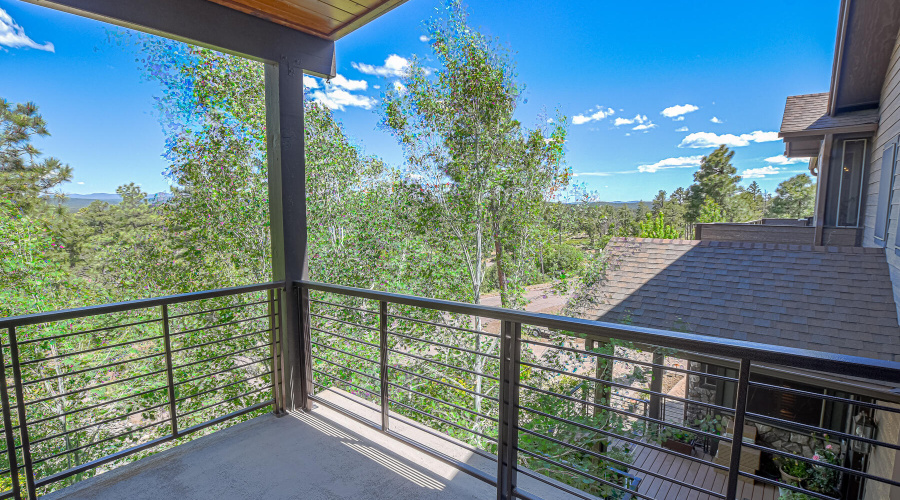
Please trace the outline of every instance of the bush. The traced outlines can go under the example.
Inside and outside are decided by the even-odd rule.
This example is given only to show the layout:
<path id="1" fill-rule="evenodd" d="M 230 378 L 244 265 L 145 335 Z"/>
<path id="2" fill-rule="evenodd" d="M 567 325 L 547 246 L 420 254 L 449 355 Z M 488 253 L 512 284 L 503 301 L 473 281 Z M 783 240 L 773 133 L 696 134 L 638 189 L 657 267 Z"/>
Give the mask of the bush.
<path id="1" fill-rule="evenodd" d="M 578 274 L 581 270 L 584 260 L 584 254 L 581 250 L 570 244 L 562 243 L 564 244 L 549 245 L 544 248 L 543 261 L 544 273 L 549 275 L 570 274 Z M 539 254 L 535 260 L 535 267 L 539 272 L 541 269 L 541 260 Z"/>

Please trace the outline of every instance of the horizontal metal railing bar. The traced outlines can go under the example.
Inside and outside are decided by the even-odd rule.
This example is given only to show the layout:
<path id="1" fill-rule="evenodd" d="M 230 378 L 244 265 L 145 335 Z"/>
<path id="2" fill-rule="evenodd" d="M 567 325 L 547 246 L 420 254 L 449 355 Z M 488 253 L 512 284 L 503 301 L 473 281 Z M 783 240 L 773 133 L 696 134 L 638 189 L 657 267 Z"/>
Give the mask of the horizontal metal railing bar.
<path id="1" fill-rule="evenodd" d="M 757 382 L 751 380 L 748 384 L 752 387 L 757 387 L 770 390 L 811 397 L 831 401 L 845 403 L 851 405 L 897 413 L 900 413 L 900 407 L 893 407 L 880 405 L 863 401 L 846 398 L 820 393 L 811 392 L 798 389 L 778 386 Z"/>
<path id="2" fill-rule="evenodd" d="M 100 351 L 113 348 L 126 346 L 144 342 L 161 339 L 165 336 L 160 335 L 126 342 L 93 348 L 71 353 L 66 353 L 37 359 L 33 359 L 25 361 L 20 361 L 20 366 L 26 366 L 47 361 L 50 361 L 88 353 Z"/>
<path id="3" fill-rule="evenodd" d="M 198 408 L 184 413 L 178 414 L 178 417 L 185 417 L 220 405 L 239 399 L 267 390 L 271 390 L 271 383 L 265 386 L 239 395 Z M 258 405 L 264 403 L 263 407 L 273 403 L 271 399 L 260 403 L 255 403 Z M 183 434 L 180 430 L 179 435 Z"/>
<path id="4" fill-rule="evenodd" d="M 188 395 L 175 399 L 176 404 L 177 403 L 183 402 L 194 398 L 222 390 L 222 389 L 250 381 L 251 380 L 263 377 L 272 374 L 271 370 L 259 374 L 252 376 L 220 386 L 219 386 L 196 393 Z M 266 385 L 271 387 L 271 383 Z"/>
<path id="5" fill-rule="evenodd" d="M 124 360 L 111 363 L 64 373 L 65 374 L 57 374 L 32 380 L 22 382 L 22 386 L 25 387 L 47 381 L 94 371 L 106 369 L 136 361 L 140 361 L 157 357 L 164 356 L 163 352 L 136 358 L 131 358 Z M 112 383 L 118 383 L 132 380 L 136 377 L 129 377 L 129 378 L 112 381 Z"/>
<path id="6" fill-rule="evenodd" d="M 349 309 L 372 314 L 379 314 L 379 311 L 356 307 L 354 306 L 345 305 L 323 300 L 310 298 L 310 302 L 312 302 L 334 306 L 345 309 Z"/>
<path id="7" fill-rule="evenodd" d="M 663 365 L 618 356 L 565 346 L 561 346 L 538 341 L 523 337 L 520 342 L 538 345 L 550 348 L 564 350 L 570 352 L 598 357 L 614 361 L 620 361 L 653 368 L 659 368 L 665 371 L 671 371 L 700 376 L 721 380 L 737 382 L 737 378 L 713 374 Z"/>
<path id="8" fill-rule="evenodd" d="M 407 316 L 388 314 L 388 317 L 398 319 L 424 324 L 432 325 L 437 327 L 451 329 L 464 332 L 496 338 L 501 338 L 498 334 L 451 325 L 424 320 L 413 318 Z"/>
<path id="9" fill-rule="evenodd" d="M 582 404 L 586 404 L 598 408 L 603 409 L 666 427 L 670 427 L 691 433 L 708 437 L 728 443 L 733 442 L 730 438 L 669 422 L 615 408 L 609 406 L 580 399 L 545 390 L 526 384 L 518 384 L 522 388 L 546 394 L 550 396 L 559 398 Z"/>
<path id="10" fill-rule="evenodd" d="M 97 422 L 94 422 L 84 426 L 74 429 L 37 439 L 29 439 L 29 445 L 34 445 L 48 440 L 59 438 L 71 434 L 119 420 L 135 415 L 167 406 L 170 403 L 167 402 L 157 405 L 145 408 Z"/>
<path id="11" fill-rule="evenodd" d="M 244 307 L 251 307 L 257 305 L 264 304 L 268 304 L 269 300 L 265 298 L 265 300 L 258 301 L 244 304 L 237 304 L 203 311 L 186 313 L 174 315 L 169 316 L 170 321 L 181 318 L 216 312 Z"/>
<path id="12" fill-rule="evenodd" d="M 14 498 L 16 495 L 14 491 L 10 490 L 0 494 L 0 500 L 4 500 L 8 498 Z"/>
<path id="13" fill-rule="evenodd" d="M 272 328 L 266 328 L 268 329 L 259 330 L 243 334 L 215 340 L 198 344 L 172 349 L 171 353 L 175 353 L 182 352 L 201 347 L 223 343 L 232 340 L 244 338 L 255 335 L 258 335 L 262 333 L 270 333 Z"/>
<path id="14" fill-rule="evenodd" d="M 829 430 L 818 427 L 796 422 L 789 421 L 755 413 L 747 412 L 745 417 L 751 420 L 758 420 L 772 422 L 782 427 L 790 427 L 802 429 L 811 432 L 821 433 L 850 440 L 863 442 L 878 446 L 882 446 L 900 451 L 900 444 L 887 443 L 864 437 L 837 431 Z"/>
<path id="15" fill-rule="evenodd" d="M 777 455 L 800 461 L 819 467 L 819 466 L 844 473 L 853 475 L 895 486 L 900 488 L 900 482 L 870 474 L 866 472 L 855 470 L 838 465 L 832 464 L 822 461 L 818 461 L 811 458 L 803 457 L 789 452 L 777 450 L 772 448 L 752 443 L 745 443 L 742 445 L 752 449 L 756 449 L 770 454 Z"/>
<path id="16" fill-rule="evenodd" d="M 471 409 L 430 396 L 406 387 L 395 383 L 389 382 L 389 385 L 412 393 L 418 396 L 426 398 L 434 401 L 472 414 L 493 422 L 497 421 L 499 417 L 492 417 Z"/>
<path id="17" fill-rule="evenodd" d="M 782 488 L 798 493 L 804 494 L 804 495 L 822 500 L 841 500 L 841 499 L 808 490 L 786 483 L 765 478 L 757 475 L 739 471 L 739 475 L 750 478 L 756 481 Z"/>
<path id="18" fill-rule="evenodd" d="M 237 324 L 264 319 L 273 319 L 274 315 L 266 314 L 264 315 L 236 320 L 224 323 L 220 323 L 176 332 L 169 333 L 171 337 L 183 335 L 200 331 L 206 331 L 227 326 L 233 326 Z"/>
<path id="19" fill-rule="evenodd" d="M 418 359 L 425 362 L 437 364 L 445 367 L 478 376 L 482 376 L 492 380 L 499 381 L 499 378 L 485 373 L 479 373 L 475 371 L 448 364 L 435 360 L 416 355 L 410 353 L 389 348 L 388 351 L 393 353 Z"/>
<path id="20" fill-rule="evenodd" d="M 145 309 L 160 306 L 202 300 L 212 298 L 283 288 L 286 284 L 285 282 L 269 282 L 265 283 L 165 296 L 101 305 L 9 317 L 0 319 L 0 329 L 45 323 L 132 310 Z"/>
<path id="21" fill-rule="evenodd" d="M 313 354 L 311 354 L 311 357 L 318 360 L 338 367 L 368 378 L 373 380 L 380 381 L 380 377 L 365 373 L 349 367 L 334 362 L 320 357 Z"/>
<path id="22" fill-rule="evenodd" d="M 34 400 L 24 402 L 25 407 L 59 398 L 66 397 L 95 389 L 117 384 L 165 372 L 165 370 L 158 370 L 158 371 L 142 374 L 124 379 L 110 381 L 83 388 L 70 391 L 63 393 Z M 136 361 L 141 358 L 135 358 Z M 153 356 L 160 356 L 162 354 Z"/>
<path id="23" fill-rule="evenodd" d="M 573 377 L 610 386 L 638 392 L 646 394 L 655 395 L 665 399 L 669 399 L 682 402 L 693 405 L 716 409 L 725 412 L 734 413 L 735 409 L 712 404 L 688 399 L 646 389 L 626 385 L 598 378 L 548 367 L 527 362 L 521 361 L 521 365 L 548 371 L 559 374 Z"/>
<path id="24" fill-rule="evenodd" d="M 163 419 L 161 421 L 130 429 L 128 431 L 96 441 L 74 448 L 69 449 L 49 456 L 37 459 L 33 459 L 32 464 L 35 465 L 88 448 L 96 446 L 112 440 L 119 439 L 151 427 L 170 424 L 169 419 Z"/>
<path id="25" fill-rule="evenodd" d="M 476 355 L 498 360 L 501 358 L 497 355 L 474 350 L 433 341 L 409 336 L 397 333 L 389 330 L 387 333 L 399 337 L 418 342 L 422 342 L 438 346 L 456 350 Z"/>
<path id="26" fill-rule="evenodd" d="M 374 390 L 365 388 L 350 382 L 341 378 L 313 368 L 312 369 L 313 372 L 323 375 L 331 379 L 355 388 L 363 391 L 373 396 L 380 397 L 380 389 L 376 389 Z"/>
<path id="27" fill-rule="evenodd" d="M 123 401 L 133 398 L 142 396 L 166 389 L 165 385 L 157 387 L 134 394 L 130 394 L 126 396 L 107 401 L 102 402 L 91 405 L 62 413 L 63 414 L 54 415 L 35 420 L 29 420 L 28 423 L 29 426 L 38 424 L 74 414 Z M 160 373 L 164 373 L 163 369 Z"/>
<path id="28" fill-rule="evenodd" d="M 523 431 L 536 437 L 550 441 L 562 446 L 568 448 L 593 456 L 600 459 L 614 463 L 628 469 L 659 478 L 663 479 L 668 482 L 689 488 L 718 498 L 725 498 L 725 495 L 708 490 L 698 486 L 686 483 L 668 476 L 640 468 L 634 466 L 626 462 L 618 460 L 607 455 L 582 448 L 528 429 L 523 427 L 517 426 L 518 430 Z"/>
<path id="29" fill-rule="evenodd" d="M 436 416 L 424 411 L 394 400 L 389 400 L 389 403 L 399 406 L 428 417 L 440 422 L 450 425 L 466 432 L 483 438 L 492 442 L 497 442 L 497 438 L 468 428 L 463 426 Z"/>
<path id="30" fill-rule="evenodd" d="M 333 332 L 315 327 L 311 326 L 310 325 L 310 329 L 316 331 L 344 339 L 353 342 L 375 348 L 379 348 L 381 347 L 377 344 L 357 339 Z"/>
<path id="31" fill-rule="evenodd" d="M 173 385 L 177 387 L 194 381 L 211 377 L 220 374 L 232 371 L 259 363 L 266 363 L 271 361 L 271 357 L 264 357 L 252 361 L 207 374 L 201 375 L 184 380 L 176 382 Z"/>
<path id="32" fill-rule="evenodd" d="M 556 482 L 547 477 L 524 468 L 519 467 L 513 463 L 512 469 L 527 476 L 551 486 L 583 500 L 597 500 L 596 496 L 588 494 L 563 483 Z M 517 497 L 527 500 L 544 500 L 540 497 L 534 497 L 523 491 L 518 488 L 514 488 L 514 493 Z"/>
<path id="33" fill-rule="evenodd" d="M 249 348 L 231 352 L 217 356 L 187 363 L 181 365 L 173 366 L 172 370 L 182 369 L 183 368 L 220 359 L 258 349 L 262 348 L 271 347 L 271 342 L 255 346 Z"/>
<path id="34" fill-rule="evenodd" d="M 93 329 L 74 332 L 47 337 L 41 337 L 32 339 L 22 340 L 17 339 L 19 346 L 21 346 L 44 341 L 53 340 L 75 336 L 88 334 L 128 327 L 161 322 L 162 318 L 157 318 L 153 319 L 117 325 L 97 328 Z M 5 344 L 1 347 L 9 347 L 9 344 Z"/>
<path id="35" fill-rule="evenodd" d="M 630 443 L 670 455 L 686 459 L 724 471 L 728 471 L 728 467 L 706 461 L 696 457 L 676 452 L 648 443 L 636 440 L 623 435 L 617 434 L 583 424 L 561 417 L 526 407 L 518 406 L 518 408 L 539 415 L 587 430 Z"/>
<path id="36" fill-rule="evenodd" d="M 385 433 L 402 442 L 466 473 L 491 485 L 496 487 L 496 478 L 487 474 L 480 470 L 431 448 L 423 445 L 389 429 Z M 382 431 L 379 425 L 336 404 L 315 395 L 309 395 L 311 399 L 360 423 L 376 430 Z M 459 443 L 444 437 L 442 438 L 449 442 L 471 451 L 478 452 L 482 456 L 496 460 L 496 457 L 487 456 L 484 452 Z M 403 423 L 421 430 L 426 429 L 410 422 Z M 437 437 L 442 437 L 437 434 L 433 434 Z M 340 393 L 334 393 L 342 396 Z"/>
<path id="37" fill-rule="evenodd" d="M 496 402 L 500 402 L 498 398 L 481 393 L 468 389 L 460 387 L 420 374 L 416 373 L 397 367 L 392 366 L 391 369 L 428 380 L 451 388 L 469 393 L 475 396 L 479 396 Z"/>
<path id="38" fill-rule="evenodd" d="M 635 491 L 580 470 L 552 459 L 542 454 L 521 448 L 515 447 L 516 451 L 521 452 L 548 463 L 561 468 L 580 475 L 623 492 L 631 494 L 635 497 L 650 500 L 656 500 L 652 498 Z"/>
<path id="39" fill-rule="evenodd" d="M 891 361 L 830 353 L 723 338 L 713 338 L 703 335 L 646 328 L 531 312 L 390 293 L 301 280 L 292 284 L 310 289 L 347 295 L 448 312 L 484 317 L 582 334 L 603 339 L 613 338 L 645 345 L 650 345 L 735 359 L 743 359 L 829 373 L 853 376 L 895 383 L 900 382 L 900 363 Z"/>
<path id="40" fill-rule="evenodd" d="M 340 349 L 315 342 L 311 342 L 312 345 L 319 348 L 332 350 L 365 361 L 372 363 L 379 363 L 379 361 L 366 358 L 362 356 L 344 351 Z"/>
<path id="41" fill-rule="evenodd" d="M 375 331 L 379 331 L 379 327 L 373 327 L 339 319 L 330 316 L 313 313 L 310 313 L 309 316 L 324 319 L 328 321 L 333 321 L 352 326 L 356 327 L 370 330 Z"/>
<path id="42" fill-rule="evenodd" d="M 101 458 L 54 474 L 35 481 L 35 487 L 41 487 L 46 486 L 105 464 L 173 440 L 176 436 L 168 435 Z M 221 423 L 272 404 L 271 400 L 254 405 L 185 429 L 180 430 L 179 437 L 190 434 L 207 427 Z"/>

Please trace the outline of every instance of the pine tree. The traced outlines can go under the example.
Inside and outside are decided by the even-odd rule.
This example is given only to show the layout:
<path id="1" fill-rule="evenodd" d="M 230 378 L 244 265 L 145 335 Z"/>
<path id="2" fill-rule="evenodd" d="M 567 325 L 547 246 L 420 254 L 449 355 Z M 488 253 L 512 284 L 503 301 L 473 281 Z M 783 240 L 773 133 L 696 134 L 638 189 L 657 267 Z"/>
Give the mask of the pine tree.
<path id="1" fill-rule="evenodd" d="M 709 199 L 727 212 L 729 199 L 737 192 L 737 184 L 741 179 L 731 161 L 734 155 L 725 145 L 721 145 L 713 152 L 702 158 L 701 164 L 698 170 L 694 175 L 694 184 L 690 185 L 689 204 L 686 216 L 689 221 L 696 222 L 700 214 L 701 207 Z"/>

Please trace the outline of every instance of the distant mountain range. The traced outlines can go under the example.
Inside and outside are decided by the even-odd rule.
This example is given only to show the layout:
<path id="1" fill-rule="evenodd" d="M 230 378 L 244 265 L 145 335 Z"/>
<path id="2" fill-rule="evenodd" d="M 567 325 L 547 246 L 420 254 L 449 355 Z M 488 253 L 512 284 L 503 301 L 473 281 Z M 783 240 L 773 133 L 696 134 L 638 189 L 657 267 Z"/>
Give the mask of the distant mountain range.
<path id="1" fill-rule="evenodd" d="M 113 204 L 117 204 L 121 202 L 121 198 L 118 194 L 110 193 L 102 193 L 80 194 L 70 193 L 66 195 L 67 199 L 62 204 L 70 211 L 74 212 L 90 205 L 92 202 L 97 201 Z M 171 193 L 161 192 L 149 196 L 150 200 L 165 201 L 171 198 Z"/>

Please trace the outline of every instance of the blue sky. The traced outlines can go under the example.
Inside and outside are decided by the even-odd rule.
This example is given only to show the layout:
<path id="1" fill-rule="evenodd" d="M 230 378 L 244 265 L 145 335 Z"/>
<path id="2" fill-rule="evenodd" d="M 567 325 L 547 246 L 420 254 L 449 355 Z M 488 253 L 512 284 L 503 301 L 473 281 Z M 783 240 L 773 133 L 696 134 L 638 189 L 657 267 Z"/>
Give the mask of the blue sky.
<path id="1" fill-rule="evenodd" d="M 471 23 L 513 50 L 520 80 L 527 88 L 517 116 L 526 124 L 537 124 L 540 115 L 558 110 L 570 119 L 566 161 L 576 174 L 575 181 L 598 191 L 603 200 L 649 200 L 659 191 L 689 185 L 700 157 L 722 142 L 734 146 L 736 168 L 771 192 L 779 182 L 806 169 L 805 163 L 784 163 L 782 142 L 776 138 L 786 95 L 828 91 L 839 0 L 724 2 L 600 2 L 593 0 L 562 2 L 549 10 L 545 1 L 470 0 Z M 167 190 L 162 157 L 164 137 L 152 104 L 159 87 L 142 79 L 137 53 L 110 40 L 108 25 L 15 0 L 0 0 L 0 96 L 13 102 L 35 101 L 48 121 L 52 137 L 39 141 L 40 148 L 74 167 L 75 179 L 64 191 L 75 193 L 113 192 L 117 186 L 134 180 L 150 193 Z M 329 84 L 311 78 L 313 96 L 335 108 L 349 135 L 367 151 L 395 165 L 403 165 L 402 152 L 390 135 L 378 129 L 377 102 L 412 55 L 428 58 L 430 50 L 423 37 L 422 20 L 434 16 L 439 0 L 412 0 L 337 42 L 338 77 Z"/>

